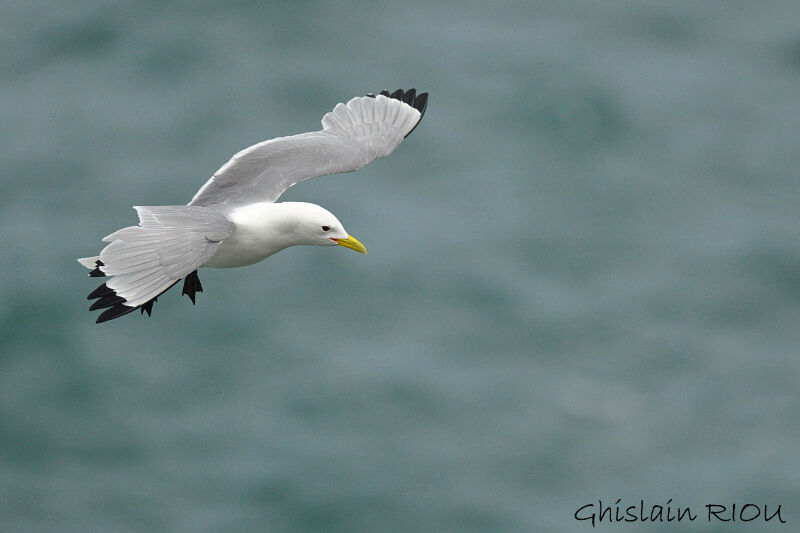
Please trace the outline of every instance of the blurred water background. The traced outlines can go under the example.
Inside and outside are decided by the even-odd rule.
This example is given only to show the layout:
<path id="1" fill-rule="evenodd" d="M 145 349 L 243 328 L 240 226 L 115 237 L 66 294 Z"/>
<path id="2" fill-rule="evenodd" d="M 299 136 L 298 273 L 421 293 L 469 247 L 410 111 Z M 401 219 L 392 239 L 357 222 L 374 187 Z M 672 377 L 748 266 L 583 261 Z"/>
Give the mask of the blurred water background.
<path id="1" fill-rule="evenodd" d="M 437 2 L 396 2 L 140 2 L 5 2 L 0 5 L 0 480 L 0 530 L 12 532 L 424 531 L 581 531 L 591 527 L 572 518 L 577 507 L 600 500 L 701 507 L 708 503 L 781 504 L 790 530 L 800 522 L 800 217 L 800 149 L 800 5 L 796 2 L 603 1 Z M 136 314 L 96 327 L 85 296 L 95 285 L 74 258 L 97 254 L 102 236 L 137 221 L 131 205 L 183 204 L 232 153 L 263 139 L 317 129 L 322 114 L 354 95 L 414 86 L 431 94 L 426 119 L 394 154 L 355 173 L 304 182 L 283 197 L 328 207 L 371 252 L 294 247 L 248 269 L 200 271 L 205 290 L 195 308 L 175 289 L 158 300 L 151 320 Z M 638 531 L 737 531 L 740 525 L 698 522 L 635 526 Z"/>

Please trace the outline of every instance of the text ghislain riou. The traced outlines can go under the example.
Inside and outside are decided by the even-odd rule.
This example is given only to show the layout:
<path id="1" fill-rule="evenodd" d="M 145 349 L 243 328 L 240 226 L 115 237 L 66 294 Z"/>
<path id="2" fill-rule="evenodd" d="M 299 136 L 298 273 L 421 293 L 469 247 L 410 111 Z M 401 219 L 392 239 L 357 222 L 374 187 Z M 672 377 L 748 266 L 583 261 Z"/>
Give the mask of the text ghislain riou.
<path id="1" fill-rule="evenodd" d="M 687 522 L 705 519 L 709 522 L 751 522 L 758 521 L 779 523 L 786 524 L 782 516 L 781 505 L 759 505 L 751 503 L 741 504 L 705 504 L 695 512 L 690 506 L 673 506 L 672 499 L 667 500 L 666 505 L 645 505 L 644 500 L 640 500 L 634 505 L 623 504 L 621 499 L 617 499 L 612 505 L 604 505 L 602 500 L 581 506 L 574 512 L 574 518 L 579 521 L 589 521 L 594 528 L 597 524 L 620 522 Z"/>

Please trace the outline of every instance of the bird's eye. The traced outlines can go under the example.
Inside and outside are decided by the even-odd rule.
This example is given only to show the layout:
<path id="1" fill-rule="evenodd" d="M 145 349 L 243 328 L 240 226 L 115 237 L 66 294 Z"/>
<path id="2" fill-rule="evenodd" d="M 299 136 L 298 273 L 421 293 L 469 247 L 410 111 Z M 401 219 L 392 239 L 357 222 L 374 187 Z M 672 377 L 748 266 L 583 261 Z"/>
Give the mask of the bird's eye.
<path id="1" fill-rule="evenodd" d="M 322 226 L 321 229 L 325 232 L 329 231 L 331 228 L 328 226 Z"/>

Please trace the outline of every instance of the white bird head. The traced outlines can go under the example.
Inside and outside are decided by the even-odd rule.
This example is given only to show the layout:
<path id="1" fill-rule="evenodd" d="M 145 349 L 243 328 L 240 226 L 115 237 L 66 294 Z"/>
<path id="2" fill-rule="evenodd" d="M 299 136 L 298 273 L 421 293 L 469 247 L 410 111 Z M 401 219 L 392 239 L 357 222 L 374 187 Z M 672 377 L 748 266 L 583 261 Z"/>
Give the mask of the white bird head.
<path id="1" fill-rule="evenodd" d="M 291 226 L 288 230 L 297 244 L 330 246 L 339 245 L 366 254 L 366 249 L 363 244 L 348 234 L 343 225 L 334 215 L 327 210 L 315 204 L 298 202 L 286 202 L 277 205 L 283 205 L 289 212 L 287 213 Z"/>

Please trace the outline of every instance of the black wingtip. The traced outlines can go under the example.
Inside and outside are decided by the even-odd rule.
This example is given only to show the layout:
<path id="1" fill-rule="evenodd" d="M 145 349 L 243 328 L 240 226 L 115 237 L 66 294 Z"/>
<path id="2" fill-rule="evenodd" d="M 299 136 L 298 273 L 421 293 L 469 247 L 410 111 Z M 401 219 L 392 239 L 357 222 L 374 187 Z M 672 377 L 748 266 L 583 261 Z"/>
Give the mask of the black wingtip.
<path id="1" fill-rule="evenodd" d="M 407 137 L 411 134 L 421 121 L 426 111 L 428 99 L 428 93 L 426 92 L 416 94 L 416 88 L 412 88 L 406 91 L 399 89 L 390 94 L 388 90 L 383 90 L 378 94 L 401 101 L 406 104 L 411 106 L 420 112 L 420 118 L 415 126 L 404 136 Z M 370 93 L 366 95 L 366 96 L 375 98 L 374 94 Z"/>
<path id="2" fill-rule="evenodd" d="M 98 287 L 87 296 L 87 300 L 90 300 L 103 297 L 111 294 L 115 294 L 114 290 L 110 288 L 104 283 Z"/>
<path id="3" fill-rule="evenodd" d="M 421 116 L 420 120 L 425 113 L 427 105 L 428 97 L 428 93 L 421 93 L 417 95 L 412 105 L 416 109 L 420 112 Z"/>
<path id="4" fill-rule="evenodd" d="M 126 301 L 123 297 L 117 295 L 116 291 L 110 288 L 104 283 L 88 295 L 87 299 L 99 299 L 90 306 L 90 312 L 99 309 L 108 308 L 98 316 L 96 323 L 102 323 L 125 315 L 139 309 L 143 315 L 146 311 L 149 317 L 151 316 L 153 305 L 161 295 L 172 287 L 177 281 L 153 298 L 142 304 L 137 306 L 131 306 L 125 305 Z M 202 287 L 197 279 L 194 285 L 196 291 L 201 293 Z"/>
<path id="5" fill-rule="evenodd" d="M 138 308 L 131 306 L 127 306 L 123 304 L 119 304 L 108 309 L 98 316 L 96 322 L 97 324 L 101 323 L 123 316 L 136 310 Z"/>
<path id="6" fill-rule="evenodd" d="M 96 301 L 89 307 L 89 311 L 93 311 L 99 309 L 115 306 L 123 303 L 127 300 L 121 297 L 116 295 L 116 293 L 114 293 L 103 296 Z"/>
<path id="7" fill-rule="evenodd" d="M 98 316 L 96 323 L 101 323 L 127 314 L 137 309 L 138 307 L 124 305 L 126 301 L 123 297 L 117 295 L 116 290 L 109 288 L 105 282 L 88 295 L 87 299 L 98 299 L 90 306 L 89 310 L 92 311 L 99 309 L 108 308 Z"/>
<path id="8" fill-rule="evenodd" d="M 404 138 L 407 138 L 416 128 L 422 120 L 423 116 L 424 117 L 427 106 L 428 98 L 428 93 L 421 93 L 413 99 L 410 105 L 416 109 L 420 112 L 420 118 L 411 130 L 406 134 Z"/>
<path id="9" fill-rule="evenodd" d="M 96 266 L 94 270 L 92 270 L 89 274 L 90 277 L 105 277 L 106 275 L 100 268 L 100 267 L 105 266 L 103 262 L 99 260 L 96 260 L 95 263 Z"/>

